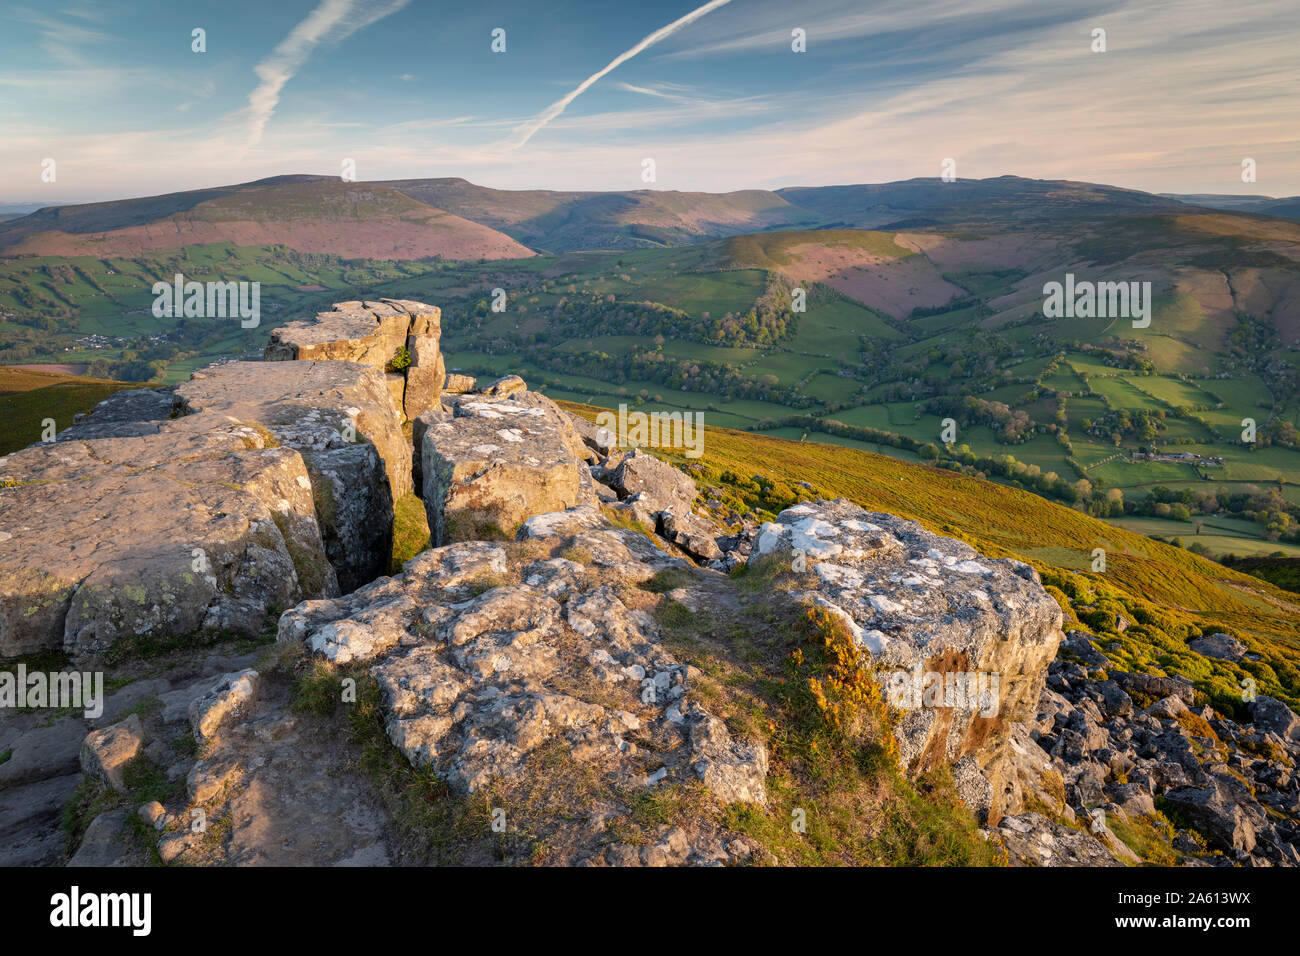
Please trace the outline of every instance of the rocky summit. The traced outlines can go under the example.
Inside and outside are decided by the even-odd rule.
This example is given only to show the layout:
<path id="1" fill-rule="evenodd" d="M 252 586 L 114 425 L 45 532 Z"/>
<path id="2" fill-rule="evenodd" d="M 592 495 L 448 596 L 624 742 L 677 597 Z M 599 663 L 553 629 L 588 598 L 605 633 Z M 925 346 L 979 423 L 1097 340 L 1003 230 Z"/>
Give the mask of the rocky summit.
<path id="1" fill-rule="evenodd" d="M 1246 718 L 1216 712 L 1185 680 L 1117 670 L 1088 633 L 1067 628 L 1061 604 L 1028 563 L 992 556 L 898 516 L 812 495 L 761 520 L 735 519 L 666 456 L 624 447 L 512 375 L 486 384 L 447 371 L 439 349 L 439 309 L 412 301 L 351 302 L 273 331 L 264 361 L 210 365 L 177 387 L 119 391 L 60 435 L 0 459 L 0 657 L 53 673 L 43 696 L 0 710 L 0 863 L 118 865 L 149 863 L 315 865 L 509 862 L 590 865 L 956 862 L 1099 866 L 1151 863 L 1278 865 L 1300 864 L 1299 718 L 1280 701 L 1259 695 Z M 110 675 L 99 696 L 45 711 L 72 673 Z M 1189 645 L 1208 660 L 1241 661 L 1246 645 L 1214 632 Z M 423 517 L 428 539 L 405 563 L 393 562 L 394 541 Z M 881 831 L 922 834 L 903 849 Z"/>

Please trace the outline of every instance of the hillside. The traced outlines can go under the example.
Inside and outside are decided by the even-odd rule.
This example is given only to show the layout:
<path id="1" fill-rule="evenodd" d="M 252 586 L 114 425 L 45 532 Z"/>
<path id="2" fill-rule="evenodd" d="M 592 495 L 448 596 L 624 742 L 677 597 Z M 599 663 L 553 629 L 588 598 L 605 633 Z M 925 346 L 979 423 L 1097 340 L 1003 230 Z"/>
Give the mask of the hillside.
<path id="1" fill-rule="evenodd" d="M 776 193 L 794 205 L 820 214 L 826 225 L 869 229 L 887 226 L 895 229 L 971 223 L 1070 219 L 1077 216 L 1173 212 L 1185 207 L 1179 200 L 1133 190 L 1084 182 L 1037 180 L 1009 175 L 985 179 L 959 179 L 946 183 L 930 176 L 892 183 L 810 187 L 786 187 Z"/>
<path id="2" fill-rule="evenodd" d="M 312 177 L 286 177 L 273 181 L 119 202 L 54 208 L 0 225 L 0 254 L 15 256 L 64 256 L 129 257 L 191 245 L 226 243 L 245 246 L 280 245 L 302 252 L 380 259 L 417 259 L 436 256 L 452 259 L 515 258 L 531 254 L 527 248 L 492 229 L 416 201 L 383 186 Z"/>
<path id="3" fill-rule="evenodd" d="M 1014 556 L 1036 567 L 1054 587 L 1074 625 L 1097 634 L 1118 666 L 1147 673 L 1184 674 L 1214 698 L 1239 699 L 1238 681 L 1247 675 L 1269 680 L 1271 689 L 1300 707 L 1300 598 L 1264 581 L 1042 499 L 1036 495 L 945 470 L 854 449 L 783 439 L 706 426 L 705 454 L 698 462 L 667 450 L 666 457 L 694 473 L 702 488 L 719 487 L 727 506 L 768 518 L 797 500 L 809 497 L 844 497 L 866 508 L 913 519 L 935 533 L 960 538 L 991 557 Z M 1188 633 L 1227 630 L 1268 655 L 1270 665 L 1235 667 L 1219 661 L 1210 666 L 1184 646 Z M 1107 608 L 1145 626 L 1116 632 L 1112 616 L 1097 616 L 1091 624 L 1078 622 L 1099 608 Z M 563 406 L 594 422 L 599 408 L 566 402 Z M 1091 572 L 1096 548 L 1106 550 L 1106 572 Z"/>
<path id="4" fill-rule="evenodd" d="M 750 190 L 719 194 L 648 189 L 625 192 L 558 192 L 542 190 L 497 190 L 478 186 L 461 179 L 394 181 L 383 183 L 404 194 L 503 231 L 529 246 L 555 252 L 579 249 L 625 248 L 670 245 L 744 232 L 818 224 L 822 216 L 792 204 L 773 192 Z"/>
<path id="5" fill-rule="evenodd" d="M 113 393 L 130 386 L 122 383 L 10 366 L 0 366 L 0 416 L 8 424 L 0 438 L 0 457 L 43 439 L 44 421 L 53 419 L 58 433 L 70 427 L 76 414 L 86 412 Z"/>
<path id="6" fill-rule="evenodd" d="M 808 187 L 711 193 L 650 189 L 601 192 L 491 189 L 455 177 L 346 184 L 331 176 L 291 175 L 248 183 L 160 196 L 44 209 L 0 224 L 0 254 L 49 255 L 131 255 L 193 243 L 234 242 L 243 246 L 280 242 L 297 250 L 371 258 L 415 258 L 432 254 L 454 259 L 499 258 L 527 255 L 530 247 L 557 253 L 579 250 L 655 248 L 772 229 L 827 228 L 916 228 L 967 223 L 1058 220 L 1082 216 L 1169 213 L 1190 208 L 1175 199 L 1096 184 L 1031 180 L 1013 176 L 943 183 L 932 177 L 878 185 Z M 338 228 L 346 222 L 350 245 L 342 242 Z"/>
<path id="7" fill-rule="evenodd" d="M 1254 213 L 1291 218 L 1300 218 L 1300 197 L 1291 197 L 1277 198 L 1265 196 L 1242 196 L 1226 194 L 1162 194 L 1169 198 L 1195 205 L 1211 208 Z"/>

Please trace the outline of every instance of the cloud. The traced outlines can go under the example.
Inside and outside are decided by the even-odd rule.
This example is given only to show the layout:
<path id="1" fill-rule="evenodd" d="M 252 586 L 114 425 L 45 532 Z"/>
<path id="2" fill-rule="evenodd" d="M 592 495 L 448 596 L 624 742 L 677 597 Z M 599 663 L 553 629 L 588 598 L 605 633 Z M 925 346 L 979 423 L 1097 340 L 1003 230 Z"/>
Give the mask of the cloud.
<path id="1" fill-rule="evenodd" d="M 281 92 L 320 44 L 339 42 L 361 29 L 396 12 L 406 6 L 409 0 L 387 0 L 371 3 L 354 0 L 323 0 L 308 16 L 296 25 L 271 53 L 253 68 L 260 82 L 249 95 L 247 111 L 249 128 L 248 145 L 252 146 L 258 143 L 279 102 Z"/>
<path id="2" fill-rule="evenodd" d="M 601 70 L 590 76 L 564 97 L 551 105 L 515 130 L 515 138 L 508 147 L 513 150 L 523 146 L 537 133 L 563 112 L 581 94 L 620 65 L 684 27 L 730 2 L 730 0 L 709 0 L 711 1 L 643 38 L 640 42 L 614 59 Z"/>
<path id="3" fill-rule="evenodd" d="M 73 23 L 65 18 L 61 19 L 26 9 L 19 9 L 14 12 L 16 18 L 32 25 L 39 34 L 41 47 L 51 59 L 75 69 L 85 64 L 85 54 L 80 48 L 87 45 L 106 44 L 112 41 L 112 36 L 102 31 Z M 65 15 L 78 15 L 74 10 L 64 10 Z"/>

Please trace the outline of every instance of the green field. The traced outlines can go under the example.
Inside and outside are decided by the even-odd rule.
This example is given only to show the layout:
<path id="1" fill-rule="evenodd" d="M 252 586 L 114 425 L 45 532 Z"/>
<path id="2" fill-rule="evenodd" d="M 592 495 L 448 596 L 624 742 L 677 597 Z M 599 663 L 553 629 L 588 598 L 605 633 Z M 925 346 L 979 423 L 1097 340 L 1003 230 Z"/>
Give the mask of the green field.
<path id="1" fill-rule="evenodd" d="M 134 258 L 0 258 L 0 362 L 90 362 L 101 376 L 176 383 L 215 358 L 259 353 L 270 328 L 347 298 L 406 297 L 439 304 L 448 367 L 486 378 L 516 372 L 549 394 L 598 406 L 703 411 L 714 424 L 738 429 L 777 428 L 777 434 L 915 459 L 926 444 L 955 466 L 1104 515 L 1114 488 L 1131 504 L 1164 486 L 1201 494 L 1222 485 L 1272 487 L 1300 476 L 1300 453 L 1262 438 L 1252 447 L 1241 443 L 1242 418 L 1253 418 L 1263 436 L 1300 415 L 1293 368 L 1300 363 L 1264 321 L 1205 308 L 1193 297 L 1159 283 L 1150 329 L 1112 318 L 1049 320 L 1024 304 L 1024 271 L 988 264 L 934 272 L 946 291 L 965 290 L 950 302 L 897 319 L 873 294 L 800 279 L 806 253 L 873 256 L 871 271 L 926 263 L 882 231 L 831 229 L 753 234 L 674 247 L 572 252 L 493 262 L 369 261 L 218 243 Z M 152 282 L 180 271 L 189 277 L 262 282 L 263 322 L 251 331 L 231 321 L 155 319 L 150 312 Z M 1164 226 L 1154 217 L 1118 230 L 1089 220 L 1072 242 L 1091 261 L 1113 264 L 1166 243 L 1209 256 L 1219 240 Z M 1150 450 L 1224 458 L 1223 467 L 1135 459 Z M 1294 510 L 1281 537 L 1300 541 L 1300 499 L 1288 487 L 1281 507 Z M 1162 416 L 1153 440 L 1123 418 L 1139 411 Z M 950 447 L 939 448 L 942 422 L 956 410 L 960 435 Z M 506 312 L 484 311 L 493 288 L 509 291 Z M 806 312 L 794 312 L 786 297 L 796 285 L 806 294 Z"/>

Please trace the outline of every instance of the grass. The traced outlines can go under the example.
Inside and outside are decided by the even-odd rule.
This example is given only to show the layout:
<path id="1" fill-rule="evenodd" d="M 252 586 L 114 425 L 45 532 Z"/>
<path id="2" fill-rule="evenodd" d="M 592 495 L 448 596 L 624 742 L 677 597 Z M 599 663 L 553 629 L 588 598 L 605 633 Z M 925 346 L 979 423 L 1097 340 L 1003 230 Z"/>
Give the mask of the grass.
<path id="1" fill-rule="evenodd" d="M 72 426 L 74 414 L 85 411 L 122 388 L 140 386 L 52 373 L 40 373 L 12 367 L 0 367 L 0 416 L 6 423 L 4 434 L 0 436 L 0 457 L 42 440 L 45 436 L 45 420 L 54 419 L 56 433 Z"/>
<path id="2" fill-rule="evenodd" d="M 905 258 L 915 254 L 896 243 L 892 233 L 863 230 L 819 230 L 814 232 L 798 231 L 786 231 L 738 236 L 726 241 L 724 245 L 725 255 L 731 262 L 766 269 L 776 269 L 797 264 L 798 260 L 793 250 L 803 245 L 850 248 L 893 259 Z"/>
<path id="3" fill-rule="evenodd" d="M 1147 863 L 1158 866 L 1174 866 L 1182 862 L 1182 855 L 1170 845 L 1175 834 L 1173 826 L 1159 811 L 1154 817 L 1139 817 L 1126 822 L 1115 819 L 1107 819 L 1107 826 L 1110 831 Z"/>
<path id="4" fill-rule="evenodd" d="M 188 651 L 198 647 L 207 647 L 231 641 L 236 652 L 243 653 L 275 642 L 279 617 L 284 609 L 276 607 L 269 607 L 264 618 L 261 633 L 256 635 L 235 634 L 215 629 L 201 629 L 192 633 L 179 635 L 170 632 L 134 634 L 119 637 L 103 655 L 105 663 L 115 667 L 129 661 L 159 658 L 180 651 Z"/>
<path id="5" fill-rule="evenodd" d="M 127 809 L 127 823 L 145 857 L 154 865 L 161 865 L 155 845 L 156 835 L 134 812 L 141 805 L 154 801 L 165 804 L 174 804 L 183 798 L 186 788 L 185 778 L 169 780 L 164 769 L 143 756 L 138 756 L 123 768 L 123 789 L 119 791 L 108 788 L 100 779 L 86 776 L 63 808 L 61 820 L 67 839 L 67 852 L 72 855 L 80 845 L 89 826 L 98 815 L 116 809 Z"/>
<path id="6" fill-rule="evenodd" d="M 394 574 L 401 570 L 403 564 L 428 547 L 430 543 L 430 531 L 423 502 L 419 497 L 412 493 L 403 496 L 394 503 L 394 521 L 392 550 L 389 573 Z"/>
<path id="7" fill-rule="evenodd" d="M 838 620 L 814 608 L 792 618 L 760 604 L 736 621 L 701 620 L 698 615 L 661 615 L 673 653 L 702 672 L 693 685 L 704 706 L 724 719 L 733 736 L 760 740 L 768 751 L 767 805 L 733 804 L 722 810 L 721 822 L 764 846 L 768 861 L 781 865 L 992 865 L 1002 861 L 999 848 L 981 837 L 972 814 L 958 801 L 950 775 L 940 770 L 910 781 L 899 772 L 891 719 L 862 652 Z M 794 585 L 787 573 L 773 562 L 759 563 L 737 577 L 737 585 L 754 596 Z"/>

